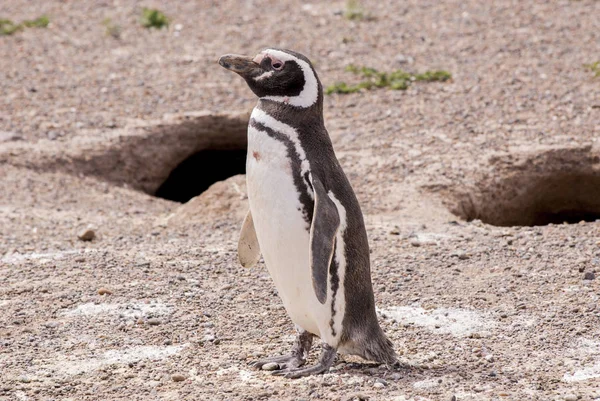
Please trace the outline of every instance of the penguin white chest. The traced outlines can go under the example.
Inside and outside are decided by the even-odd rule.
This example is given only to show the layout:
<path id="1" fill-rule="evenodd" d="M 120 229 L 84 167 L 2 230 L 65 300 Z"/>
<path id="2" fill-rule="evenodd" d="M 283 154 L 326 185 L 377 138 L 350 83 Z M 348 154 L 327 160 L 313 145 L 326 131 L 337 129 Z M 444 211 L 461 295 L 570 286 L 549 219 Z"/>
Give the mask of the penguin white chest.
<path id="1" fill-rule="evenodd" d="M 300 193 L 294 182 L 294 175 L 289 145 L 269 135 L 265 132 L 249 127 L 248 137 L 247 176 L 247 184 L 249 203 L 260 248 L 267 267 L 287 311 L 295 324 L 308 331 L 321 336 L 326 329 L 330 315 L 326 306 L 319 303 L 314 292 L 309 260 L 309 226 L 303 215 L 303 206 L 300 201 Z"/>

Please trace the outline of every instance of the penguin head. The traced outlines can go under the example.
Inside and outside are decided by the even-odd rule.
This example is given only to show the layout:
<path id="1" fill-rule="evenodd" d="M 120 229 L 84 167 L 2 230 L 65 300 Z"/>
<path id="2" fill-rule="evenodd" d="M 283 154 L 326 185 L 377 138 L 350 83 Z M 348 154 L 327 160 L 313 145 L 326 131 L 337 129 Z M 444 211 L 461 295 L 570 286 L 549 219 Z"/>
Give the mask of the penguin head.
<path id="1" fill-rule="evenodd" d="M 322 88 L 311 62 L 304 56 L 293 51 L 277 49 L 265 49 L 253 58 L 244 56 L 230 54 L 222 56 L 219 60 L 219 64 L 225 68 L 238 74 L 245 80 L 250 88 L 259 98 L 303 108 L 310 107 L 322 101 Z"/>

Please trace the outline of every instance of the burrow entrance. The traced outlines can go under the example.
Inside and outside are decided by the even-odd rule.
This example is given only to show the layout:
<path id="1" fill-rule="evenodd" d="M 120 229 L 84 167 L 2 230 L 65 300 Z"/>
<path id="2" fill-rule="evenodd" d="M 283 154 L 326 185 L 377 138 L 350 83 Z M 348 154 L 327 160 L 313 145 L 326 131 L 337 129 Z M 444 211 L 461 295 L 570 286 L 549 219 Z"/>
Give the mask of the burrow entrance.
<path id="1" fill-rule="evenodd" d="M 87 135 L 75 138 L 69 146 L 52 142 L 42 149 L 26 143 L 11 150 L 8 162 L 14 165 L 38 169 L 42 171 L 62 171 L 81 176 L 94 176 L 117 185 L 129 187 L 153 195 L 180 202 L 185 202 L 204 191 L 212 184 L 237 174 L 245 174 L 245 158 L 247 146 L 247 135 L 248 113 L 226 113 L 197 112 L 167 116 L 158 121 L 140 121 L 128 127 L 100 132 L 95 135 Z"/>
<path id="2" fill-rule="evenodd" d="M 192 155 L 179 164 L 175 169 L 171 171 L 168 177 L 161 185 L 156 192 L 155 196 L 174 201 L 184 203 L 208 189 L 213 183 L 224 180 L 232 176 L 245 173 L 246 153 L 246 148 L 239 149 L 220 150 L 216 149 L 206 149 L 198 152 Z"/>
<path id="3" fill-rule="evenodd" d="M 453 193 L 452 212 L 467 221 L 479 219 L 486 223 L 498 226 L 535 226 L 566 223 L 593 222 L 600 219 L 600 152 L 595 152 L 590 146 L 562 149 L 550 149 L 518 155 L 493 156 L 490 160 L 492 171 L 480 173 L 485 176 L 478 181 L 476 185 Z"/>

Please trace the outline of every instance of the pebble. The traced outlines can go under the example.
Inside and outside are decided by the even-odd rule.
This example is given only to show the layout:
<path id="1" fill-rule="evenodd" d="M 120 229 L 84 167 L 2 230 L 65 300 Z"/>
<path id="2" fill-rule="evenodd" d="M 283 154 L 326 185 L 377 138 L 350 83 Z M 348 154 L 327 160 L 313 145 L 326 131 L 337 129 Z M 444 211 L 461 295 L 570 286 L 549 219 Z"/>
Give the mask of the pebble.
<path id="1" fill-rule="evenodd" d="M 184 375 L 180 374 L 173 374 L 172 377 L 171 377 L 174 382 L 180 382 L 186 380 L 186 377 Z"/>
<path id="2" fill-rule="evenodd" d="M 597 277 L 595 277 L 595 273 L 591 272 L 586 272 L 584 275 L 583 279 L 586 280 L 593 280 Z"/>
<path id="3" fill-rule="evenodd" d="M 94 230 L 90 228 L 88 228 L 81 230 L 78 234 L 78 238 L 83 241 L 92 241 L 95 237 L 95 232 Z"/>
<path id="4" fill-rule="evenodd" d="M 0 131 L 0 143 L 3 142 L 8 142 L 12 141 L 23 140 L 23 137 L 13 132 L 7 131 Z"/>
<path id="5" fill-rule="evenodd" d="M 53 140 L 57 139 L 59 135 L 56 131 L 51 131 L 53 130 L 49 131 L 48 130 L 47 135 L 48 139 Z"/>
<path id="6" fill-rule="evenodd" d="M 466 252 L 460 251 L 455 255 L 461 260 L 465 260 L 469 258 L 469 256 Z"/>
<path id="7" fill-rule="evenodd" d="M 416 239 L 412 239 L 410 242 L 411 245 L 415 247 L 419 247 L 423 244 L 422 243 L 420 240 Z"/>
<path id="8" fill-rule="evenodd" d="M 54 321 L 50 321 L 52 322 L 48 322 L 44 324 L 45 327 L 50 328 L 55 328 L 59 326 L 59 323 Z"/>
<path id="9" fill-rule="evenodd" d="M 578 399 L 579 398 L 575 395 L 573 394 L 569 394 L 564 397 L 564 400 L 567 401 L 577 401 Z"/>
<path id="10" fill-rule="evenodd" d="M 400 54 L 396 56 L 396 62 L 399 64 L 411 64 L 414 62 L 414 58 L 412 56 L 408 56 L 401 54 Z"/>
<path id="11" fill-rule="evenodd" d="M 162 323 L 160 319 L 156 318 L 152 318 L 147 320 L 147 324 L 153 326 L 160 325 Z"/>
<path id="12" fill-rule="evenodd" d="M 263 365 L 261 369 L 267 371 L 273 371 L 279 369 L 279 365 L 278 364 L 274 362 L 270 362 Z"/>
<path id="13" fill-rule="evenodd" d="M 103 288 L 98 289 L 98 291 L 97 291 L 99 295 L 111 295 L 112 293 L 113 292 L 107 289 L 102 287 Z"/>
<path id="14" fill-rule="evenodd" d="M 377 383 L 374 383 L 373 387 L 376 388 L 384 388 L 385 386 L 386 385 L 380 382 L 375 382 Z"/>
<path id="15" fill-rule="evenodd" d="M 376 384 L 379 383 L 383 384 L 383 386 L 387 386 L 388 385 L 387 381 L 381 378 L 378 378 L 375 380 Z"/>

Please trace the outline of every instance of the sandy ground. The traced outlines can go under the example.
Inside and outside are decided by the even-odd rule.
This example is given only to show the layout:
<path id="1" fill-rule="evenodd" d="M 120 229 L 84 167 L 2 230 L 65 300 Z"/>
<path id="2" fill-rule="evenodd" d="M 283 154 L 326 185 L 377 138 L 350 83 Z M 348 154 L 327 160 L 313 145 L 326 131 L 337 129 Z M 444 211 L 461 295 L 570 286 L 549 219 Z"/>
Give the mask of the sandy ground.
<path id="1" fill-rule="evenodd" d="M 582 400 L 600 399 L 600 221 L 522 227 L 539 211 L 552 212 L 556 208 L 587 209 L 586 219 L 600 214 L 600 80 L 582 66 L 600 59 L 600 2 L 594 0 L 518 2 L 447 1 L 362 2 L 367 19 L 353 22 L 343 18 L 344 2 L 245 1 L 188 2 L 170 5 L 124 1 L 34 2 L 20 0 L 0 3 L 0 17 L 18 21 L 48 14 L 52 25 L 0 38 L 0 400 L 361 399 L 380 400 Z M 236 259 L 237 232 L 247 207 L 243 176 L 232 177 L 184 205 L 148 195 L 186 154 L 179 144 L 191 125 L 216 124 L 240 142 L 238 124 L 256 101 L 240 79 L 221 69 L 215 61 L 223 53 L 253 54 L 265 46 L 289 47 L 310 56 L 325 85 L 352 78 L 343 68 L 352 63 L 387 70 L 446 69 L 454 76 L 450 83 L 416 83 L 405 91 L 379 90 L 325 98 L 325 116 L 338 156 L 363 206 L 372 252 L 372 270 L 380 321 L 401 357 L 403 367 L 395 371 L 342 356 L 329 374 L 292 381 L 251 369 L 247 364 L 258 357 L 286 352 L 295 334 L 264 266 L 242 270 Z M 142 6 L 157 6 L 173 19 L 168 30 L 149 31 L 138 25 Z M 106 36 L 105 17 L 122 27 L 121 39 Z M 87 243 L 76 234 L 91 225 L 97 238 Z M 188 154 L 207 143 L 191 141 Z"/>

